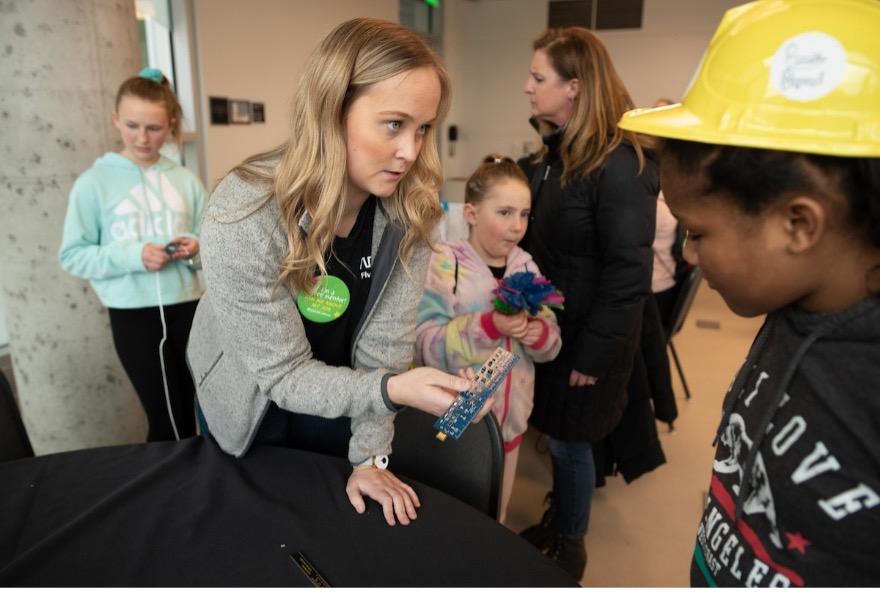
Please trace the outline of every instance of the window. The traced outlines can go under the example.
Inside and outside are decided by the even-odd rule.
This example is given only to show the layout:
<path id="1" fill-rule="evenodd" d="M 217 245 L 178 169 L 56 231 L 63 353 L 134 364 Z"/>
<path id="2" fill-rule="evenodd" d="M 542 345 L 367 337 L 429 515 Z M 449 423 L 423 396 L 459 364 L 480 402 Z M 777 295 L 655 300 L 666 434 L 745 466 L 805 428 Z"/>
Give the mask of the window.
<path id="1" fill-rule="evenodd" d="M 136 9 L 143 67 L 158 68 L 170 80 L 183 110 L 182 141 L 180 148 L 173 142 L 167 142 L 161 153 L 184 165 L 205 181 L 202 173 L 205 169 L 200 129 L 200 112 L 197 88 L 194 36 L 191 32 L 193 17 L 192 0 L 134 0 Z"/>

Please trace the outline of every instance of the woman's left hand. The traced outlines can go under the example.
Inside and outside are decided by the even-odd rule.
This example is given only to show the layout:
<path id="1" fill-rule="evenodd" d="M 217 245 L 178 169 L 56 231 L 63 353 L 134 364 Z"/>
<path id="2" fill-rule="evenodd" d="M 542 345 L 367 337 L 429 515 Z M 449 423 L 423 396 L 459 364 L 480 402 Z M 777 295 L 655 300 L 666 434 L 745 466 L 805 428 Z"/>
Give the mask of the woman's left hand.
<path id="1" fill-rule="evenodd" d="M 189 237 L 178 237 L 173 242 L 179 246 L 171 258 L 177 260 L 186 259 L 190 259 L 194 257 L 199 253 L 200 247 L 199 242 L 197 239 Z"/>
<path id="2" fill-rule="evenodd" d="M 401 481 L 389 470 L 368 466 L 368 467 L 354 467 L 346 487 L 346 492 L 352 505 L 360 515 L 365 511 L 366 505 L 363 496 L 365 495 L 381 504 L 386 521 L 391 527 L 396 524 L 395 515 L 402 525 L 407 525 L 416 518 L 416 508 L 421 506 L 418 497 L 411 487 Z"/>
<path id="3" fill-rule="evenodd" d="M 569 387 L 582 386 L 591 386 L 596 384 L 598 379 L 593 376 L 583 374 L 573 369 L 570 374 L 569 383 Z"/>

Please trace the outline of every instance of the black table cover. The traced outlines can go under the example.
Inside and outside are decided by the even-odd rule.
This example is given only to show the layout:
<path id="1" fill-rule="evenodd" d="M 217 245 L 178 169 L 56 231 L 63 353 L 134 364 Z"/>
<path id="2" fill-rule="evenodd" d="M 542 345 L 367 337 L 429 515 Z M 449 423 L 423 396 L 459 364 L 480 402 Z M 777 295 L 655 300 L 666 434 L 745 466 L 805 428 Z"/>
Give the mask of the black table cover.
<path id="1" fill-rule="evenodd" d="M 370 500 L 365 515 L 357 515 L 343 490 L 350 470 L 345 460 L 296 450 L 257 445 L 241 460 L 225 455 L 212 441 L 197 437 L 181 441 L 99 448 L 0 463 L 0 586 L 308 586 L 312 585 L 290 556 L 301 551 L 332 586 L 573 586 L 577 583 L 519 537 L 472 508 L 443 493 L 410 480 L 422 502 L 417 518 L 410 526 L 387 526 L 379 505 Z"/>

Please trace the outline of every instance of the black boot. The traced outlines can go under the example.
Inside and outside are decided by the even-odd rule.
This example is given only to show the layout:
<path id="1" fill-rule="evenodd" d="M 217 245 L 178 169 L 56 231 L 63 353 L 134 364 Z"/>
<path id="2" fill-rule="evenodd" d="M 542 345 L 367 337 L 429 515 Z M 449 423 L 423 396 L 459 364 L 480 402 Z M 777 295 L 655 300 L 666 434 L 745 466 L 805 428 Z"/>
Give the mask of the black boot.
<path id="1" fill-rule="evenodd" d="M 587 561 L 587 555 L 583 537 L 579 536 L 571 537 L 561 534 L 557 534 L 553 540 L 547 553 L 550 558 L 557 562 L 559 566 L 571 575 L 577 580 L 580 581 L 584 574 Z"/>
<path id="2" fill-rule="evenodd" d="M 520 533 L 521 536 L 534 546 L 543 552 L 548 550 L 554 538 L 559 532 L 551 525 L 555 514 L 555 509 L 553 503 L 553 492 L 548 492 L 545 497 L 544 504 L 548 506 L 541 519 L 540 523 L 527 528 Z"/>

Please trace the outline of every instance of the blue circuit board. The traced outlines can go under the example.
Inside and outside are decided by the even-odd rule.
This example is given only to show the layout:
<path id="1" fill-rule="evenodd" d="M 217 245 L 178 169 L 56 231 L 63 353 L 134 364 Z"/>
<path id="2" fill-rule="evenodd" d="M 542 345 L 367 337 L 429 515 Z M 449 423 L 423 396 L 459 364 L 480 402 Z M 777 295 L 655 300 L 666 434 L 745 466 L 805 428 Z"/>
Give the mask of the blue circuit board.
<path id="1" fill-rule="evenodd" d="M 441 417 L 435 422 L 433 427 L 438 430 L 437 439 L 444 441 L 449 436 L 457 440 L 468 426 L 488 398 L 497 388 L 518 361 L 519 356 L 498 347 L 477 372 L 469 390 L 460 392 L 455 400 Z"/>

